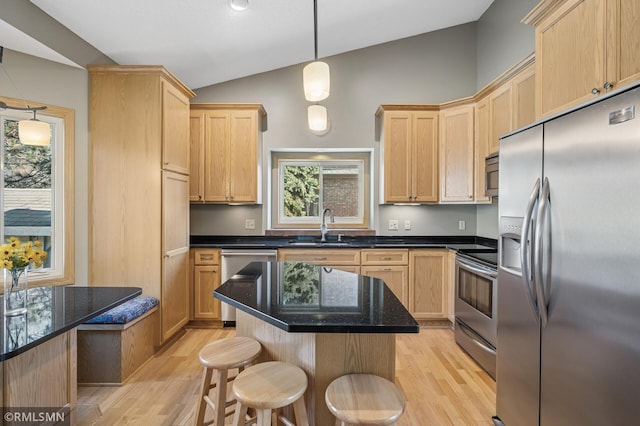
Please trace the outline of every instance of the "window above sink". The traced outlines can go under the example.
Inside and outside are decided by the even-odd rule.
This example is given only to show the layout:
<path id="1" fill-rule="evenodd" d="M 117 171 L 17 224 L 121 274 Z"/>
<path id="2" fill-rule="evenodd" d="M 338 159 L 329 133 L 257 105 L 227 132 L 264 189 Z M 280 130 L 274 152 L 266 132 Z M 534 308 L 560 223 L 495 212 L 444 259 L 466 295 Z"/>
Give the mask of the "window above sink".
<path id="1" fill-rule="evenodd" d="M 327 222 L 328 229 L 359 229 L 368 228 L 371 218 L 372 185 L 371 180 L 372 150 L 315 150 L 311 151 L 271 151 L 271 170 L 272 174 L 271 185 L 271 225 L 271 229 L 320 229 L 323 210 L 329 208 L 333 214 L 334 222 Z M 298 241 L 297 246 L 313 246 L 311 241 Z"/>

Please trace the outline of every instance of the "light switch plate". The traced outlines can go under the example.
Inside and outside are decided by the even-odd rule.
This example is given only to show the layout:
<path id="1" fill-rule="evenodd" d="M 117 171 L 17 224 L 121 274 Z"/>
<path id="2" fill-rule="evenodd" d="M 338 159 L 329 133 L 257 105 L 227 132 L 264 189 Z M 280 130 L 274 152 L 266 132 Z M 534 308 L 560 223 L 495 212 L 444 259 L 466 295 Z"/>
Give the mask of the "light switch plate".
<path id="1" fill-rule="evenodd" d="M 251 230 L 255 229 L 255 219 L 245 219 L 245 229 L 247 230 Z"/>
<path id="2" fill-rule="evenodd" d="M 409 219 L 405 219 L 404 224 L 404 230 L 411 230 L 411 221 Z"/>
<path id="3" fill-rule="evenodd" d="M 399 228 L 399 221 L 397 220 L 389 220 L 388 225 L 388 230 L 398 230 Z"/>

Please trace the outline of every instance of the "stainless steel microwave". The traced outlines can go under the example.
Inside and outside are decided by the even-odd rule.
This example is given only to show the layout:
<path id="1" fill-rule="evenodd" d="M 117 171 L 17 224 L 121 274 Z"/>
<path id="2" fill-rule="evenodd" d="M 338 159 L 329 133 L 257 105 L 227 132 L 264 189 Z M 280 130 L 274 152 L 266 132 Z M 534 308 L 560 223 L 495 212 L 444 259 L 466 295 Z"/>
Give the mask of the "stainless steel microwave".
<path id="1" fill-rule="evenodd" d="M 497 152 L 486 157 L 485 162 L 485 195 L 491 197 L 498 197 L 499 187 L 499 153 Z"/>

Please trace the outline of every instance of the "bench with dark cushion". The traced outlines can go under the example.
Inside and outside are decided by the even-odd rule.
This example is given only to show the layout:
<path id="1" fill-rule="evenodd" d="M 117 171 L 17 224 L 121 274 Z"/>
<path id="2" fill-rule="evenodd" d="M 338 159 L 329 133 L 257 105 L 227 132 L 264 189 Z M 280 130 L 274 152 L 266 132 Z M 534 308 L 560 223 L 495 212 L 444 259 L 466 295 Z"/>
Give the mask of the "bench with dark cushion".
<path id="1" fill-rule="evenodd" d="M 158 299 L 148 296 L 139 296 L 124 303 L 92 319 L 78 327 L 77 341 L 78 355 L 78 385 L 121 385 L 154 354 L 156 343 Z"/>

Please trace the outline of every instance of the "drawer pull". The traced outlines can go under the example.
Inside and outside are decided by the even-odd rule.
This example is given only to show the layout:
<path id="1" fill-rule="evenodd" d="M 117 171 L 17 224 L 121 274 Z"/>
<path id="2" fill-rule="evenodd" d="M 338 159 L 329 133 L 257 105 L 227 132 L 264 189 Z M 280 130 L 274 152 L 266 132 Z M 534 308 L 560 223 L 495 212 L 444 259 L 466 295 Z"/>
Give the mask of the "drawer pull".
<path id="1" fill-rule="evenodd" d="M 203 256 L 205 255 L 200 255 L 200 259 L 203 260 L 213 260 L 213 256 L 211 255 Z"/>
<path id="2" fill-rule="evenodd" d="M 381 260 L 385 260 L 388 261 L 392 260 L 392 257 L 382 257 Z"/>
<path id="3" fill-rule="evenodd" d="M 323 260 L 327 260 L 327 257 L 314 257 L 314 260 L 322 261 Z"/>
<path id="4" fill-rule="evenodd" d="M 386 271 L 387 272 L 391 271 L 391 268 L 383 268 L 382 271 Z"/>

